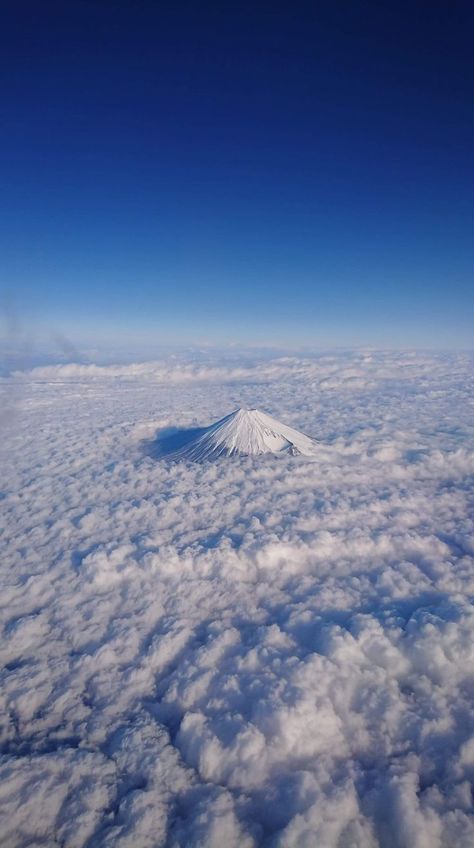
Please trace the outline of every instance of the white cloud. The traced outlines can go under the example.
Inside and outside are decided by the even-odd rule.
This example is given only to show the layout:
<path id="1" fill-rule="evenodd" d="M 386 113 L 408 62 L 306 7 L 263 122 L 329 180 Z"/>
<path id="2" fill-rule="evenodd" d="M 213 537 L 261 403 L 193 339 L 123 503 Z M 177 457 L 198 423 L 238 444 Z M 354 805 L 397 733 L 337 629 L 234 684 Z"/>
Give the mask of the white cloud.
<path id="1" fill-rule="evenodd" d="M 234 363 L 158 363 L 133 366 L 47 366 L 5 381 L 17 389 L 17 410 L 3 435 L 2 682 L 2 749 L 0 809 L 7 846 L 61 842 L 65 846 L 314 846 L 409 848 L 471 846 L 474 836 L 470 783 L 474 777 L 472 686 L 474 655 L 472 474 L 474 467 L 471 365 L 467 356 L 372 352 Z M 321 440 L 318 459 L 267 457 L 198 465 L 154 461 L 149 443 L 156 428 L 210 421 L 243 404 L 255 405 Z"/>

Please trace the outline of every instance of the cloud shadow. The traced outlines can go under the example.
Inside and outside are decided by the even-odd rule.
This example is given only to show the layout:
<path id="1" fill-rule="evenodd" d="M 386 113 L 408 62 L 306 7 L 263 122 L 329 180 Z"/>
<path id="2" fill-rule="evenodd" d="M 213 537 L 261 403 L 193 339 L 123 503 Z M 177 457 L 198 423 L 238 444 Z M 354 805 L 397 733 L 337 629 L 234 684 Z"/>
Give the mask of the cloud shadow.
<path id="1" fill-rule="evenodd" d="M 185 447 L 195 439 L 199 437 L 205 432 L 207 428 L 201 427 L 185 428 L 171 427 L 167 427 L 157 431 L 153 439 L 143 441 L 143 448 L 144 454 L 154 459 L 159 459 L 172 456 L 178 451 Z"/>

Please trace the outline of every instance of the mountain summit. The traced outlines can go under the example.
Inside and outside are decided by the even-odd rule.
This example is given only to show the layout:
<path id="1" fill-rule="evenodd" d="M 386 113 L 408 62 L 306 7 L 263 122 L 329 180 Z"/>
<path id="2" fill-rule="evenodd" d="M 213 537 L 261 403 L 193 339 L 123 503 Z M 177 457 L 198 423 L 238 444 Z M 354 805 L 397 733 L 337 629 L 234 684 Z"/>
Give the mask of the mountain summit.
<path id="1" fill-rule="evenodd" d="M 267 414 L 256 409 L 241 408 L 205 428 L 189 431 L 189 440 L 180 440 L 180 445 L 170 443 L 165 453 L 178 459 L 190 459 L 196 461 L 234 455 L 252 456 L 270 453 L 280 453 L 314 455 L 315 441 L 302 433 L 281 423 Z"/>

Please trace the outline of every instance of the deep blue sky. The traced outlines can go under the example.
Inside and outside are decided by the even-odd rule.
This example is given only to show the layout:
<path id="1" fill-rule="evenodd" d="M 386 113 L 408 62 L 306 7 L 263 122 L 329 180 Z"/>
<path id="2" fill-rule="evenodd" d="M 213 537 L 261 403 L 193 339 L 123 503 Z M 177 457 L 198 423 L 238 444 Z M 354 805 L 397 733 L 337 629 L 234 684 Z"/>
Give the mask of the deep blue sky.
<path id="1" fill-rule="evenodd" d="M 2 86 L 0 268 L 3 292 L 23 322 L 45 333 L 61 333 L 79 344 L 85 340 L 232 341 L 323 346 L 362 344 L 472 347 L 474 292 L 474 58 L 474 7 L 472 3 L 289 2 L 163 2 L 147 0 L 69 0 L 56 3 L 5 0 L 0 11 Z"/>

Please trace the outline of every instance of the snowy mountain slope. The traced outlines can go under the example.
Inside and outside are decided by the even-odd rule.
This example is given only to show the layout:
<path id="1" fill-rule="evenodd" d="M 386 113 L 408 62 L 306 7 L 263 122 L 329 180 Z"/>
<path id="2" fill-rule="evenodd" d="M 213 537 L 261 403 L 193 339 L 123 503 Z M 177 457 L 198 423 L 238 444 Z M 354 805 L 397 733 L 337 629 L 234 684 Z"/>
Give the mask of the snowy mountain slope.
<path id="1" fill-rule="evenodd" d="M 283 424 L 265 413 L 255 409 L 240 408 L 206 428 L 190 431 L 189 440 L 175 449 L 170 441 L 168 450 L 163 450 L 174 458 L 198 461 L 236 455 L 253 456 L 270 453 L 288 453 L 294 455 L 313 455 L 316 444 L 315 440 L 294 429 Z"/>

